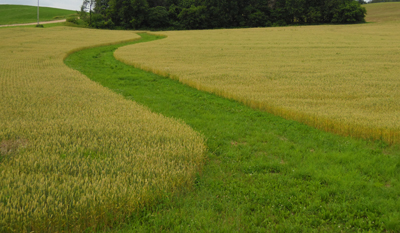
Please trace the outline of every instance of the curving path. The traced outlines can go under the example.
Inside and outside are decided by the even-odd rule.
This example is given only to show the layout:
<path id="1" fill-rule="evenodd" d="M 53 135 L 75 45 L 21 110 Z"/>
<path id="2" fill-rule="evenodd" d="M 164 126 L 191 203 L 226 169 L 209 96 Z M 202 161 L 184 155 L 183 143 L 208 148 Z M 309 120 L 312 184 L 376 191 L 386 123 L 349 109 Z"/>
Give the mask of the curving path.
<path id="1" fill-rule="evenodd" d="M 37 23 L 36 21 L 35 23 L 31 23 L 17 24 L 1 25 L 0 26 L 1 27 L 6 27 L 17 26 L 21 26 L 36 25 Z M 64 19 L 62 20 L 47 21 L 39 22 L 41 24 L 46 24 L 57 23 L 66 22 L 66 19 Z"/>
<path id="2" fill-rule="evenodd" d="M 78 51 L 66 58 L 65 63 L 70 67 L 78 70 L 94 81 L 138 103 L 145 105 L 155 112 L 182 120 L 207 138 L 208 162 L 196 179 L 194 190 L 184 195 L 172 194 L 154 206 L 142 211 L 126 228 L 118 232 L 299 232 L 328 232 L 377 231 L 400 232 L 400 203 L 398 199 L 400 194 L 398 173 L 400 166 L 400 151 L 373 144 L 367 145 L 365 141 L 342 137 L 321 131 L 297 122 L 285 120 L 262 111 L 254 110 L 239 103 L 188 87 L 176 81 L 134 68 L 116 60 L 112 54 L 121 44 Z M 161 38 L 141 33 L 142 39 L 131 43 L 145 42 Z"/>

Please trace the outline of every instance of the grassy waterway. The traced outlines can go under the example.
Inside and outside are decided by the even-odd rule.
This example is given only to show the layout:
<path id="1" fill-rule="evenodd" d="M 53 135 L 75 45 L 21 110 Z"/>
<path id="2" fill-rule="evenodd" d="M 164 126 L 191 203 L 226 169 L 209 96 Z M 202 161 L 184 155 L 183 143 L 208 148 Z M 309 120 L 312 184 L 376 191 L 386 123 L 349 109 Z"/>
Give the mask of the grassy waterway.
<path id="1" fill-rule="evenodd" d="M 320 232 L 379 231 L 400 232 L 400 186 L 399 182 L 400 170 L 400 151 L 398 145 L 388 146 L 381 142 L 371 142 L 342 137 L 318 130 L 294 121 L 289 121 L 264 112 L 247 107 L 242 104 L 185 86 L 176 81 L 158 76 L 126 65 L 114 59 L 113 54 L 116 48 L 128 44 L 121 44 L 90 49 L 75 53 L 66 58 L 65 63 L 69 66 L 80 71 L 91 79 L 136 102 L 146 106 L 153 111 L 167 116 L 181 119 L 193 128 L 206 136 L 209 150 L 207 164 L 197 178 L 193 192 L 185 193 L 168 194 L 155 205 L 133 214 L 131 221 L 114 231 L 121 232 L 159 232 L 163 231 L 182 232 L 198 231 L 215 232 Z M 146 42 L 162 38 L 142 33 L 142 39 L 133 43 Z"/>

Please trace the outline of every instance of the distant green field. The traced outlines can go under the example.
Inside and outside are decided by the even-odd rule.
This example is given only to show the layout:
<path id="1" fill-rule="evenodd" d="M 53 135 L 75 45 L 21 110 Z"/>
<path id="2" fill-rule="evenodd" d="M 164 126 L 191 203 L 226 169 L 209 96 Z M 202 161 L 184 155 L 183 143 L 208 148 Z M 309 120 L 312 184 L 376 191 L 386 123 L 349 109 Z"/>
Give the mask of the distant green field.
<path id="1" fill-rule="evenodd" d="M 400 2 L 384 2 L 380 3 L 368 4 L 364 5 L 367 11 L 366 21 L 369 22 L 392 22 L 399 21 L 400 13 Z"/>
<path id="2" fill-rule="evenodd" d="M 37 7 L 33 6 L 13 5 L 0 5 L 0 25 L 28 23 L 36 22 L 37 18 Z M 76 12 L 71 10 L 58 9 L 54 8 L 44 7 L 40 7 L 39 17 L 40 15 L 40 21 L 49 21 L 54 20 L 63 19 L 70 15 L 76 14 Z"/>

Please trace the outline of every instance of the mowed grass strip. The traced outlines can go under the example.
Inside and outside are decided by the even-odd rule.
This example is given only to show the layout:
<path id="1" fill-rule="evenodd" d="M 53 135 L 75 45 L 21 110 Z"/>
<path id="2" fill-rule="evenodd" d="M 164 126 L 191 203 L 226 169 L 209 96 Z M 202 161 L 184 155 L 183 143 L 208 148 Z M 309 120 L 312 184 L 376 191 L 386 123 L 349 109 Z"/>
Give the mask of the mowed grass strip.
<path id="1" fill-rule="evenodd" d="M 389 143 L 400 143 L 400 65 L 400 46 L 399 14 L 396 22 L 353 25 L 325 25 L 319 26 L 237 29 L 225 30 L 179 31 L 162 32 L 169 38 L 154 42 L 120 48 L 114 53 L 117 59 L 126 63 L 164 76 L 173 78 L 198 89 L 214 93 L 221 96 L 242 102 L 249 106 L 304 123 L 320 129 L 342 135 L 383 140 Z M 386 9 L 394 7 L 400 10 L 400 4 L 390 4 Z"/>
<path id="2" fill-rule="evenodd" d="M 195 179 L 195 190 L 184 195 L 178 194 L 167 195 L 156 205 L 143 209 L 133 217 L 130 223 L 113 232 L 367 232 L 400 232 L 400 203 L 398 199 L 400 192 L 399 178 L 400 166 L 400 151 L 398 146 L 389 146 L 382 141 L 375 143 L 347 138 L 324 132 L 294 121 L 289 121 L 262 111 L 252 109 L 242 104 L 191 88 L 176 81 L 128 66 L 114 59 L 113 52 L 118 46 L 111 46 L 81 51 L 70 56 L 65 60 L 68 65 L 80 71 L 96 82 L 138 103 L 148 106 L 151 110 L 167 116 L 181 119 L 193 128 L 205 135 L 207 139 L 208 159 L 203 171 Z M 140 34 L 145 39 L 149 39 L 150 35 Z"/>
<path id="3" fill-rule="evenodd" d="M 0 25 L 19 24 L 28 23 L 32 23 L 37 21 L 37 7 L 33 6 L 15 5 L 0 5 Z M 76 11 L 61 9 L 45 7 L 40 7 L 39 14 L 39 21 L 48 21 L 55 20 L 64 19 L 72 15 L 76 15 Z"/>
<path id="4" fill-rule="evenodd" d="M 122 222 L 134 212 L 153 203 L 166 192 L 176 192 L 191 188 L 195 174 L 202 165 L 205 148 L 203 138 L 182 122 L 153 113 L 146 108 L 124 98 L 95 83 L 80 73 L 67 67 L 62 60 L 72 51 L 92 46 L 132 40 L 141 38 L 132 32 L 122 31 L 91 30 L 63 27 L 55 27 L 47 29 L 27 28 L 2 29 L 0 36 L 1 45 L 0 64 L 0 232 L 81 232 L 101 229 L 105 230 Z"/>

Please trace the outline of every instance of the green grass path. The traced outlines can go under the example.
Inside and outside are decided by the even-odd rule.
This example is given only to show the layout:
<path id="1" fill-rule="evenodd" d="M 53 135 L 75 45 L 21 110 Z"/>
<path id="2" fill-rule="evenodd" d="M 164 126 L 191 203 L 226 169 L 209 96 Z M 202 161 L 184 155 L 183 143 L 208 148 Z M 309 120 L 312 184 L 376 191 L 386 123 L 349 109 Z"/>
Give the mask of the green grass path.
<path id="1" fill-rule="evenodd" d="M 398 146 L 389 147 L 381 142 L 375 143 L 343 137 L 320 131 L 297 122 L 285 120 L 267 113 L 249 108 L 242 104 L 191 88 L 169 79 L 128 66 L 114 59 L 113 52 L 120 44 L 81 51 L 71 55 L 65 61 L 67 65 L 80 71 L 91 79 L 132 100 L 149 107 L 153 111 L 167 116 L 181 119 L 196 130 L 205 135 L 209 150 L 207 163 L 197 178 L 192 192 L 171 194 L 165 196 L 158 205 L 149 207 L 133 215 L 130 221 L 119 229 L 113 229 L 119 232 L 187 232 L 194 231 L 217 232 L 320 232 L 383 231 L 396 232 L 400 231 L 400 187 L 399 183 L 400 167 L 400 155 Z M 146 42 L 162 37 L 142 34 L 142 40 L 133 43 Z"/>

